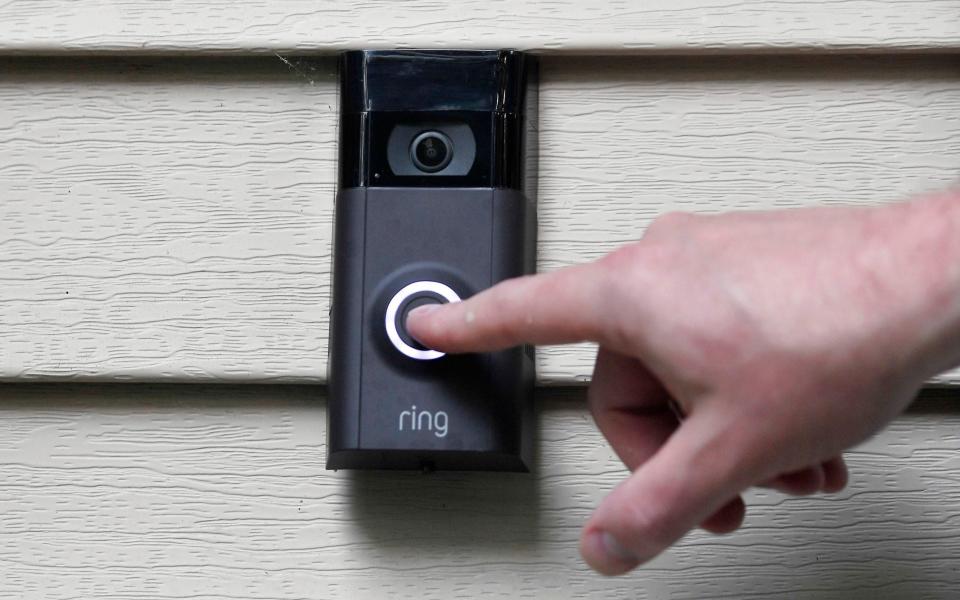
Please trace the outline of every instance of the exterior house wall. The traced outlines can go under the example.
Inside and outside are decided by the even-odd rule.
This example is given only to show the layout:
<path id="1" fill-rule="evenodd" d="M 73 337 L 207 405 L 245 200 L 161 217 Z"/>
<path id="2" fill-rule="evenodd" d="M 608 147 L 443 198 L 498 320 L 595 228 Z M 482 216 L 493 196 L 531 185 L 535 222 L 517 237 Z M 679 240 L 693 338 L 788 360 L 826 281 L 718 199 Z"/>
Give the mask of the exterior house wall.
<path id="1" fill-rule="evenodd" d="M 751 491 L 745 529 L 720 538 L 697 531 L 653 563 L 624 578 L 602 578 L 589 572 L 577 556 L 578 530 L 598 501 L 626 474 L 593 425 L 583 399 L 595 349 L 587 345 L 542 349 L 538 356 L 538 459 L 534 474 L 352 473 L 324 471 L 326 342 L 337 117 L 334 50 L 361 47 L 515 47 L 543 54 L 540 105 L 539 269 L 548 270 L 592 259 L 639 236 L 656 215 L 672 210 L 713 211 L 892 201 L 956 184 L 960 165 L 960 1 L 843 0 L 800 2 L 681 0 L 599 4 L 578 0 L 519 2 L 253 1 L 192 0 L 188 2 L 13 0 L 0 5 L 0 381 L 0 598 L 302 599 L 307 598 L 952 598 L 960 587 L 960 406 L 956 397 L 960 372 L 948 373 L 890 428 L 849 453 L 851 486 L 833 497 L 790 498 L 770 491 Z"/>

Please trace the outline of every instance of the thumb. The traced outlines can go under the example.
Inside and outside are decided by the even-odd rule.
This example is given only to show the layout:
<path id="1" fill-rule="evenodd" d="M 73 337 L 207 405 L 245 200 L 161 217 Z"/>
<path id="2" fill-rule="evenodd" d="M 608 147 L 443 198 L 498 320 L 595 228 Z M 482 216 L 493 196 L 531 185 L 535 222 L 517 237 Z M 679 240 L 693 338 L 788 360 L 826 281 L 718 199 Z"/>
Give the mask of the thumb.
<path id="1" fill-rule="evenodd" d="M 742 460 L 745 445 L 733 433 L 735 422 L 731 417 L 720 415 L 721 421 L 711 417 L 708 410 L 701 410 L 690 416 L 653 457 L 613 490 L 601 503 L 585 527 L 581 539 L 581 553 L 588 564 L 600 573 L 611 575 L 624 573 L 653 558 L 733 499 L 750 484 L 751 474 Z"/>

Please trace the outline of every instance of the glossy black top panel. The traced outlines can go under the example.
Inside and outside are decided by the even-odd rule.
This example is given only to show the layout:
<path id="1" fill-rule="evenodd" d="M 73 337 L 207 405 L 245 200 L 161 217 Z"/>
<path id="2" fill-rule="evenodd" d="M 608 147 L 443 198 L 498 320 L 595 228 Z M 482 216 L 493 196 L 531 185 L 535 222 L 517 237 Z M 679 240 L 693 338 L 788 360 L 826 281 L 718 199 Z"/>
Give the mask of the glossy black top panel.
<path id="1" fill-rule="evenodd" d="M 341 110 L 344 114 L 387 111 L 473 111 L 519 113 L 523 110 L 526 58 L 522 53 L 508 50 L 488 51 L 362 50 L 343 53 L 341 61 Z"/>

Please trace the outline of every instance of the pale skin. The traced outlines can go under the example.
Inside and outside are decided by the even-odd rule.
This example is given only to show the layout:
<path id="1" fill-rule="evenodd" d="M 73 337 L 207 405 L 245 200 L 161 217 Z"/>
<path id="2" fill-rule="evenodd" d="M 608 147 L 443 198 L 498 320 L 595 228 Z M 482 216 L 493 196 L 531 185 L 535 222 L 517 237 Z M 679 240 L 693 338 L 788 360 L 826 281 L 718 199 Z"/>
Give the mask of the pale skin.
<path id="1" fill-rule="evenodd" d="M 591 263 L 507 281 L 458 303 L 415 310 L 408 320 L 409 332 L 427 346 L 446 352 L 491 351 L 524 343 L 559 344 L 593 340 L 599 347 L 588 399 L 598 427 L 631 473 L 600 503 L 582 531 L 580 550 L 587 563 L 602 574 L 622 574 L 653 558 L 697 526 L 718 534 L 737 530 L 746 514 L 741 494 L 752 486 L 768 486 L 796 495 L 839 491 L 849 477 L 841 452 L 871 436 L 905 408 L 928 378 L 960 363 L 960 192 L 955 191 L 910 202 L 872 207 L 836 207 L 700 216 L 669 214 L 653 222 L 641 239 Z"/>

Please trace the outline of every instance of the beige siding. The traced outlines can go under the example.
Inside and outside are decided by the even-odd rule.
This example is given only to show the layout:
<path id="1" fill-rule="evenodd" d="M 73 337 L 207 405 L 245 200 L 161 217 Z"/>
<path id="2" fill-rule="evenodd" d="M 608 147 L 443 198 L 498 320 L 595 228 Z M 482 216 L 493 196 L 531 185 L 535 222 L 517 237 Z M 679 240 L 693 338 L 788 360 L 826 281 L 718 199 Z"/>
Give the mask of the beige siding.
<path id="1" fill-rule="evenodd" d="M 545 271 L 588 260 L 639 236 L 656 215 L 671 210 L 711 211 L 890 201 L 956 184 L 960 170 L 960 0 L 828 0 L 793 2 L 704 0 L 484 2 L 223 0 L 10 0 L 0 3 L 0 298 L 0 381 L 322 382 L 325 378 L 330 251 L 336 153 L 335 63 L 331 57 L 296 58 L 358 47 L 516 47 L 542 52 L 539 268 Z M 539 454 L 535 474 L 332 473 L 324 470 L 325 390 L 318 386 L 239 386 L 0 383 L 0 598 L 213 600 L 501 598 L 953 598 L 960 587 L 960 413 L 955 394 L 929 395 L 883 433 L 850 453 L 851 487 L 832 497 L 790 498 L 766 491 L 751 491 L 746 527 L 730 537 L 693 534 L 654 563 L 623 579 L 600 578 L 583 567 L 576 550 L 579 527 L 624 471 L 590 421 L 580 388 L 539 390 Z M 570 385 L 590 378 L 592 347 L 543 348 L 537 367 L 540 383 Z M 940 380 L 960 385 L 960 371 Z"/>
<path id="2" fill-rule="evenodd" d="M 592 425 L 579 395 L 546 393 L 540 399 L 540 455 L 536 474 L 351 474 L 324 471 L 324 405 L 322 388 L 51 385 L 0 386 L 0 597 L 58 599 L 93 598 L 192 600 L 341 598 L 345 599 L 554 598 L 839 598 L 954 598 L 959 585 L 960 509 L 960 414 L 955 403 L 922 402 L 880 436 L 849 454 L 853 482 L 848 490 L 833 497 L 789 498 L 770 492 L 752 493 L 745 529 L 728 537 L 694 534 L 654 563 L 624 579 L 601 578 L 584 569 L 576 550 L 579 528 L 599 500 L 625 473 Z"/>
<path id="3" fill-rule="evenodd" d="M 956 184 L 960 168 L 960 0 L 822 0 L 809 2 L 742 0 L 396 2 L 392 1 L 210 0 L 10 0 L 0 3 L 0 298 L 0 381 L 0 418 L 0 598 L 213 600 L 505 598 L 953 598 L 960 587 L 960 413 L 955 394 L 929 395 L 883 433 L 850 453 L 851 487 L 834 497 L 789 498 L 768 491 L 751 491 L 746 528 L 730 537 L 695 533 L 652 564 L 624 579 L 601 578 L 586 570 L 575 551 L 579 528 L 598 502 L 625 474 L 584 410 L 582 389 L 539 390 L 539 454 L 535 474 L 332 473 L 324 470 L 325 390 L 318 386 L 234 386 L 18 382 L 45 380 L 216 382 L 324 382 L 336 152 L 335 63 L 331 57 L 296 58 L 358 47 L 516 47 L 542 52 L 539 269 L 548 270 L 592 259 L 639 236 L 656 215 L 671 210 L 711 211 L 890 201 Z M 569 385 L 589 379 L 593 348 L 543 348 L 538 359 L 539 383 Z M 960 371 L 940 380 L 960 385 Z"/>
<path id="4" fill-rule="evenodd" d="M 810 1 L 728 0 L 661 0 L 594 2 L 586 0 L 466 0 L 455 2 L 372 0 L 349 2 L 342 0 L 191 0 L 179 1 L 133 0 L 9 0 L 0 5 L 0 53 L 30 53 L 311 52 L 323 52 L 352 47 L 516 47 L 547 52 L 600 53 L 818 51 L 943 51 L 960 49 L 960 3 L 956 0 L 814 0 Z"/>
<path id="5" fill-rule="evenodd" d="M 332 60 L 283 62 L 269 57 L 222 59 L 6 59 L 0 71 L 0 379 L 323 381 L 325 374 L 331 225 L 335 170 L 335 66 Z M 874 57 L 553 58 L 544 60 L 541 104 L 540 269 L 547 270 L 590 259 L 638 236 L 655 215 L 674 209 L 704 211 L 888 201 L 950 185 L 960 172 L 960 67 L 952 56 Z M 538 365 L 541 383 L 571 383 L 588 379 L 593 352 L 590 347 L 544 348 Z"/>

